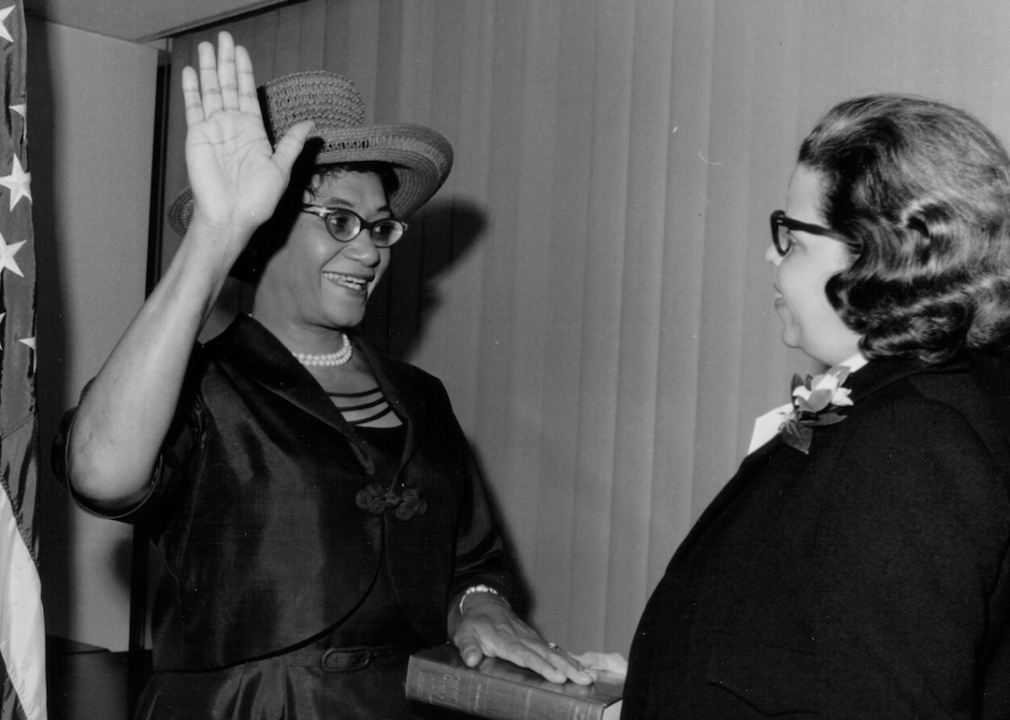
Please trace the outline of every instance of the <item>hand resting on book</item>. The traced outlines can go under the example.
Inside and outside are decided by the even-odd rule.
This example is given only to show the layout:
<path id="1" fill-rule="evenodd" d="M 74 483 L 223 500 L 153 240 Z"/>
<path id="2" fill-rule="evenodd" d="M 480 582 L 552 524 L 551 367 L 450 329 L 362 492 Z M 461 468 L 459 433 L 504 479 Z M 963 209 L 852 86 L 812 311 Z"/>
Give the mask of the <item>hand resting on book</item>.
<path id="1" fill-rule="evenodd" d="M 469 667 L 475 667 L 486 657 L 502 658 L 538 673 L 551 682 L 562 683 L 568 681 L 587 686 L 597 678 L 596 672 L 583 668 L 572 656 L 559 648 L 552 648 L 535 630 L 519 619 L 504 600 L 490 593 L 477 593 L 467 598 L 463 612 L 455 605 L 448 618 L 448 634 L 458 649 L 465 664 Z"/>

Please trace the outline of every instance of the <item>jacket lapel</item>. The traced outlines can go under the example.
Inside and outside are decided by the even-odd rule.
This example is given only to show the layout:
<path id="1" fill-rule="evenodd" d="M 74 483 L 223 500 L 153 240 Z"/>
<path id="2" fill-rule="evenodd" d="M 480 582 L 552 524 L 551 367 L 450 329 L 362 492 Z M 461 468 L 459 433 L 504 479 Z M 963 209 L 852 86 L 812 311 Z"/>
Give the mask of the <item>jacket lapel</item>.
<path id="1" fill-rule="evenodd" d="M 311 374 L 300 365 L 278 339 L 254 319 L 244 314 L 238 316 L 226 330 L 207 344 L 230 363 L 242 367 L 243 372 L 265 388 L 335 429 L 351 440 L 361 453 L 367 454 L 353 431 Z M 427 412 L 422 388 L 417 387 L 416 377 L 407 366 L 384 356 L 365 340 L 352 336 L 355 348 L 366 361 L 380 388 L 396 414 L 407 423 L 407 435 L 402 463 L 406 462 L 417 448 L 424 431 Z"/>
<path id="2" fill-rule="evenodd" d="M 222 333 L 207 344 L 229 364 L 242 368 L 244 374 L 254 379 L 257 383 L 350 438 L 357 441 L 347 423 L 311 374 L 299 364 L 281 342 L 254 319 L 242 314 Z"/>

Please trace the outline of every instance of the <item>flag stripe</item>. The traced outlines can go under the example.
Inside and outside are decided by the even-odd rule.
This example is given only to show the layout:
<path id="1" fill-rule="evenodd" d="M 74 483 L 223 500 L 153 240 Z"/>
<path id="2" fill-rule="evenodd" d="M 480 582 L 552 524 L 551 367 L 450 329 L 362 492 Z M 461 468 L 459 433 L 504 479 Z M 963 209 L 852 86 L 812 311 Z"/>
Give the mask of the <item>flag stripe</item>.
<path id="1" fill-rule="evenodd" d="M 6 669 L 0 658 L 0 680 L 2 680 L 2 698 L 0 698 L 0 717 L 13 720 L 28 720 L 6 672 Z"/>
<path id="2" fill-rule="evenodd" d="M 0 494 L 0 577 L 4 580 L 0 586 L 0 649 L 9 680 L 20 702 L 26 720 L 44 720 L 47 716 L 45 676 L 45 646 L 43 613 L 40 581 L 35 563 L 22 537 L 18 522 L 6 492 Z M 33 465 L 34 425 L 28 424 L 14 435 L 4 440 L 0 454 L 5 455 L 12 450 L 29 459 L 27 464 Z"/>
<path id="3" fill-rule="evenodd" d="M 11 474 L 11 468 L 6 467 L 7 457 L 21 458 L 20 452 L 28 453 L 33 460 L 36 456 L 36 417 L 34 413 L 23 419 L 20 425 L 13 428 L 0 441 L 0 460 L 4 465 L 0 470 L 0 483 L 5 491 L 24 544 L 35 563 L 38 563 L 34 518 L 34 511 L 38 505 L 37 467 L 35 462 L 22 462 L 18 471 Z M 26 435 L 31 439 L 27 444 L 7 439 L 12 435 L 20 437 Z"/>

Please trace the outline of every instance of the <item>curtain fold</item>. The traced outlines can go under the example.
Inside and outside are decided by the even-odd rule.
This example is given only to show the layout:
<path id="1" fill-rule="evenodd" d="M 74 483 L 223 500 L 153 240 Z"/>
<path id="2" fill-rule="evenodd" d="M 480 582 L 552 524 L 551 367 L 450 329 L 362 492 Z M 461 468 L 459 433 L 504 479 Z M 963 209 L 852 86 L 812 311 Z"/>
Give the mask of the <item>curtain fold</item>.
<path id="1" fill-rule="evenodd" d="M 953 3 L 938 0 L 766 0 L 508 0 L 307 0 L 224 24 L 251 52 L 259 82 L 293 71 L 322 68 L 353 78 L 364 96 L 373 122 L 421 122 L 447 135 L 456 150 L 456 165 L 445 188 L 410 221 L 410 236 L 395 249 L 391 270 L 371 301 L 365 331 L 389 351 L 443 378 L 477 454 L 528 591 L 530 618 L 549 638 L 573 649 L 628 650 L 638 616 L 677 545 L 735 469 L 746 449 L 754 417 L 787 399 L 790 376 L 817 370 L 812 361 L 782 345 L 770 269 L 764 261 L 770 211 L 782 205 L 799 142 L 822 112 L 843 97 L 884 90 L 930 95 L 966 107 L 1005 138 L 1010 137 L 1010 6 L 999 0 Z M 175 87 L 171 112 L 167 187 L 171 195 L 185 184 L 181 92 Z M 196 43 L 215 35 L 206 29 L 173 39 L 173 75 L 194 59 Z M 214 332 L 244 300 L 232 287 L 207 333 Z"/>

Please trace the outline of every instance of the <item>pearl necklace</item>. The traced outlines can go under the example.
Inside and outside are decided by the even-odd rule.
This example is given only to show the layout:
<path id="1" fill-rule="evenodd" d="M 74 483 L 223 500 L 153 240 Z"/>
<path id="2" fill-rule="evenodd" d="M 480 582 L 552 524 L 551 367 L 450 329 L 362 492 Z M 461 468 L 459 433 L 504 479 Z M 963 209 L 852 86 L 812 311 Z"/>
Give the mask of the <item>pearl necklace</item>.
<path id="1" fill-rule="evenodd" d="M 324 354 L 313 354 L 293 353 L 294 357 L 304 366 L 311 366 L 334 367 L 346 364 L 351 358 L 353 354 L 353 348 L 347 335 L 342 333 L 343 339 L 343 344 L 340 350 L 332 353 Z"/>

